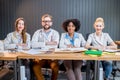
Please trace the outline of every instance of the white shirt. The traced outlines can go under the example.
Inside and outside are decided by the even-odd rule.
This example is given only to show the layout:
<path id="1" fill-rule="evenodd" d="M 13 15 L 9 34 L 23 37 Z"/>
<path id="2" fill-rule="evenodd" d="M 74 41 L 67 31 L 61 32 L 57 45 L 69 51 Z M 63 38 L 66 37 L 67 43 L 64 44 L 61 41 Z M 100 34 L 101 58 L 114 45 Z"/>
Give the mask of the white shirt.
<path id="1" fill-rule="evenodd" d="M 46 33 L 44 30 L 45 29 L 41 29 L 37 30 L 33 35 L 32 40 L 32 48 L 57 48 L 59 43 L 59 34 L 56 30 L 52 29 L 50 29 L 50 31 Z M 58 44 L 53 46 L 51 45 L 46 45 L 46 42 L 51 42 L 52 41 L 56 41 L 57 43 Z"/>
<path id="2" fill-rule="evenodd" d="M 64 48 L 68 47 L 66 46 L 71 44 L 74 45 L 76 47 L 84 47 L 86 42 L 84 38 L 81 33 L 76 33 L 75 31 L 73 39 L 73 43 L 71 43 L 71 41 L 69 40 L 71 40 L 68 34 L 69 33 L 62 33 L 59 46 L 60 48 Z"/>
<path id="3" fill-rule="evenodd" d="M 98 37 L 97 37 L 96 33 L 91 33 L 88 38 L 87 43 L 92 44 L 94 46 L 105 46 L 110 45 L 113 41 L 109 35 L 108 33 L 103 33 L 102 31 L 102 34 L 100 38 Z"/>
<path id="4" fill-rule="evenodd" d="M 4 50 L 4 46 L 3 41 L 0 41 L 0 50 Z"/>
<path id="5" fill-rule="evenodd" d="M 13 48 L 11 49 L 16 48 L 16 44 L 24 43 L 23 42 L 21 35 L 17 32 L 15 31 L 10 33 L 9 33 L 5 39 L 4 42 L 5 49 L 10 49 Z M 30 35 L 27 33 L 26 32 L 27 38 L 26 42 L 27 46 L 26 48 L 30 48 Z"/>

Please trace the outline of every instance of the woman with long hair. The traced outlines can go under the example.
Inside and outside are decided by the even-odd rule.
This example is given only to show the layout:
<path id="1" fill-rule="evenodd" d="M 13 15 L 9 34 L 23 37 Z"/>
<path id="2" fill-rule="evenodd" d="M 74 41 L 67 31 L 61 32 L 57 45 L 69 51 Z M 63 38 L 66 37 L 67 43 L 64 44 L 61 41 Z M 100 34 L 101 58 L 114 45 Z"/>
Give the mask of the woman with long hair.
<path id="1" fill-rule="evenodd" d="M 5 49 L 19 49 L 17 48 L 23 49 L 27 49 L 25 48 L 29 49 L 30 47 L 30 36 L 26 31 L 26 27 L 25 20 L 22 18 L 18 18 L 15 22 L 15 31 L 8 34 L 4 41 L 5 47 Z"/>

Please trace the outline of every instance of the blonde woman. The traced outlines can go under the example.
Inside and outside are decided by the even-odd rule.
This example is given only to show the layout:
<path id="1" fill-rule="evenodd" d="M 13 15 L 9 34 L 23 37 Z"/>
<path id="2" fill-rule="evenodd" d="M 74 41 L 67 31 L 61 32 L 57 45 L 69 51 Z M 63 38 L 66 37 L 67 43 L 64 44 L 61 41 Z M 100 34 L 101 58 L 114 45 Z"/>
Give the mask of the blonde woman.
<path id="1" fill-rule="evenodd" d="M 105 33 L 102 31 L 104 28 L 105 27 L 103 18 L 100 17 L 96 19 L 94 23 L 94 26 L 95 32 L 90 34 L 87 41 L 86 46 L 86 48 L 97 49 L 103 50 L 104 51 L 106 49 L 117 49 L 117 46 L 111 38 L 108 33 Z M 105 80 L 108 80 L 112 71 L 112 61 L 102 61 L 103 67 L 105 71 Z"/>

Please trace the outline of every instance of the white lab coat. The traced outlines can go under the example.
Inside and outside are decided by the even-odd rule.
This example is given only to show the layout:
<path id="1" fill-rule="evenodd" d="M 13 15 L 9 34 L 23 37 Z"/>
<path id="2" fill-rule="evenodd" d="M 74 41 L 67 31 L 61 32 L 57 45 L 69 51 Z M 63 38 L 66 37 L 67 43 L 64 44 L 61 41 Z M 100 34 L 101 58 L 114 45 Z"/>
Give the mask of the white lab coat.
<path id="1" fill-rule="evenodd" d="M 84 47 L 86 42 L 84 38 L 81 33 L 74 32 L 76 33 L 74 33 L 75 35 L 74 42 L 74 46 L 77 47 Z M 69 33 L 62 33 L 59 46 L 61 48 L 66 48 L 68 47 L 66 46 L 71 44 L 70 39 L 66 37 L 68 34 Z"/>
<path id="2" fill-rule="evenodd" d="M 56 30 L 52 29 L 49 29 L 51 30 L 47 33 L 43 30 L 45 29 L 41 29 L 37 30 L 33 35 L 32 40 L 32 48 L 57 48 L 59 43 L 59 34 Z M 51 42 L 52 41 L 56 41 L 57 43 L 57 45 L 46 45 L 46 42 Z"/>
<path id="3" fill-rule="evenodd" d="M 111 38 L 108 33 L 103 33 L 102 31 L 102 35 L 101 38 L 98 38 L 96 34 L 97 33 L 91 33 L 88 38 L 87 43 L 89 43 L 93 45 L 94 46 L 105 46 L 110 45 L 113 41 Z"/>
<path id="4" fill-rule="evenodd" d="M 7 36 L 4 40 L 4 45 L 5 49 L 12 49 L 16 48 L 17 45 L 15 45 L 19 43 L 23 43 L 23 41 L 21 35 L 17 32 L 15 31 L 10 33 L 7 35 Z M 26 32 L 27 38 L 27 42 L 26 40 L 27 47 L 25 48 L 30 48 L 31 43 L 30 42 L 30 35 L 27 33 Z"/>

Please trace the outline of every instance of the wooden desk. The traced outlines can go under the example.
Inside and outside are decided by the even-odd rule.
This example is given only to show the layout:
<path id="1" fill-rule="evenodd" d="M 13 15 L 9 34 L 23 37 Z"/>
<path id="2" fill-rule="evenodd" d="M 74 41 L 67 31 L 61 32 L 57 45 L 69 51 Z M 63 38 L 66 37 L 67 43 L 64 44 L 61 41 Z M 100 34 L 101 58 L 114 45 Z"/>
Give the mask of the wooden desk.
<path id="1" fill-rule="evenodd" d="M 53 59 L 58 60 L 95 60 L 95 76 L 94 80 L 98 80 L 99 76 L 98 76 L 99 62 L 101 60 L 120 60 L 120 55 L 115 55 L 115 53 L 108 54 L 104 54 L 101 56 L 97 56 L 85 55 L 82 51 L 81 53 L 75 52 L 50 52 L 52 53 L 48 52 L 47 53 L 45 52 L 42 53 L 34 55 L 23 53 L 18 53 L 18 58 L 21 59 L 27 59 L 25 58 L 29 59 L 33 59 L 37 58 L 42 59 L 51 59 L 55 60 Z"/>
<path id="2" fill-rule="evenodd" d="M 111 53 L 107 54 L 104 53 L 103 55 L 99 56 L 86 55 L 82 52 L 83 53 L 69 52 L 57 52 L 45 53 L 45 52 L 38 54 L 33 55 L 25 53 L 21 52 L 23 53 L 19 52 L 17 53 L 18 57 L 18 58 L 23 59 L 27 59 L 25 58 L 29 59 L 33 59 L 37 58 L 42 59 L 50 59 L 65 60 L 120 60 L 120 55 L 115 55 L 115 53 Z"/>
<path id="3" fill-rule="evenodd" d="M 18 55 L 14 52 L 15 53 L 9 52 L 4 52 L 2 53 L 3 55 L 4 56 L 0 56 L 0 60 L 16 60 Z"/>
<path id="4" fill-rule="evenodd" d="M 116 55 L 116 53 L 113 53 L 109 54 L 105 54 L 99 57 L 98 56 L 98 60 L 111 60 L 120 61 L 120 55 Z M 120 54 L 120 52 L 116 52 L 119 54 Z"/>
<path id="5" fill-rule="evenodd" d="M 17 61 L 17 56 L 15 52 L 14 53 L 10 52 L 2 52 L 3 56 L 0 56 L 0 60 L 2 60 L 13 61 L 14 65 L 14 80 L 17 80 L 18 79 L 17 74 L 17 68 L 16 64 L 17 66 L 16 59 Z"/>

